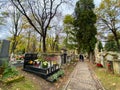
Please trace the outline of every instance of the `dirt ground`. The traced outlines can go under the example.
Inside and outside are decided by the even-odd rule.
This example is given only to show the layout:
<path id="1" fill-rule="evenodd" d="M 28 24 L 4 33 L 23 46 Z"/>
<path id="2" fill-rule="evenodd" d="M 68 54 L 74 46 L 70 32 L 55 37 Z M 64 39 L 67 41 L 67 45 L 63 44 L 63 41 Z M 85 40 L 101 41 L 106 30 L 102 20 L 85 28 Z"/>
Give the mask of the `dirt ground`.
<path id="1" fill-rule="evenodd" d="M 64 76 L 59 78 L 56 82 L 52 83 L 45 80 L 39 76 L 36 75 L 32 73 L 27 72 L 22 70 L 23 67 L 17 67 L 17 68 L 20 72 L 22 74 L 25 76 L 25 80 L 29 80 L 35 85 L 32 85 L 38 89 L 35 90 L 61 90 L 65 84 L 73 70 L 74 70 L 74 66 L 75 67 L 77 62 L 73 62 L 73 63 L 68 64 L 62 67 L 65 73 L 65 75 Z M 5 86 L 7 88 L 7 90 L 11 90 L 11 86 L 14 86 L 15 84 L 14 82 L 13 84 Z M 0 90 L 5 90 L 1 88 L 4 87 L 4 84 L 3 86 L 0 82 Z M 20 81 L 22 83 L 25 81 Z M 19 89 L 14 89 L 17 90 Z M 29 90 L 31 90 L 30 88 Z"/>
<path id="2" fill-rule="evenodd" d="M 18 68 L 20 71 L 25 77 L 26 78 L 32 80 L 34 84 L 38 89 L 39 90 L 61 90 L 65 84 L 65 83 L 68 79 L 76 64 L 77 63 L 71 63 L 73 64 L 69 64 L 65 66 L 64 65 L 64 69 L 65 75 L 64 76 L 59 78 L 58 81 L 57 81 L 53 83 L 47 81 L 42 78 L 41 77 L 31 73 L 24 71 L 23 72 L 21 68 Z"/>

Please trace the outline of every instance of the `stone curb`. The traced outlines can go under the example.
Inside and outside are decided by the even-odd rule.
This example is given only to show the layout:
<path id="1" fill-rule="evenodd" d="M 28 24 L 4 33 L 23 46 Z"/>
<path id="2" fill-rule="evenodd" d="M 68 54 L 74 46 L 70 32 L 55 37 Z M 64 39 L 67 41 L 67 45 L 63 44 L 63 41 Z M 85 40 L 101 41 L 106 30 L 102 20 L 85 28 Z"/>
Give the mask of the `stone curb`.
<path id="1" fill-rule="evenodd" d="M 71 78 L 74 77 L 76 69 L 78 65 L 78 62 L 77 64 L 73 71 L 69 77 L 68 80 L 65 84 L 65 85 L 62 90 L 67 90 L 67 88 L 70 82 L 71 82 Z"/>
<path id="2" fill-rule="evenodd" d="M 105 89 L 100 81 L 93 70 L 88 66 L 90 70 L 92 76 L 95 82 L 98 83 L 99 87 L 103 89 L 101 90 L 105 90 Z M 100 90 L 102 89 L 97 89 Z M 88 64 L 88 63 L 87 62 L 87 64 Z M 94 76 L 93 77 L 93 75 L 94 75 Z"/>

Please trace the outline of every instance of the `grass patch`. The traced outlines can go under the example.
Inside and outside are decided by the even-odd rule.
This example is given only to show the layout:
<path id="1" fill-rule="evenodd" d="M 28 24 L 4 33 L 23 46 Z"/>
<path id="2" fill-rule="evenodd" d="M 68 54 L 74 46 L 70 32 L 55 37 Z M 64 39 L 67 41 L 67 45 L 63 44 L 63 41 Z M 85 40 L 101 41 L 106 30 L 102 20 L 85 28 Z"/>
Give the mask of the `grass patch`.
<path id="1" fill-rule="evenodd" d="M 120 90 L 120 76 L 116 75 L 106 71 L 104 68 L 95 68 L 95 72 L 97 76 L 106 90 Z"/>
<path id="2" fill-rule="evenodd" d="M 24 80 L 17 82 L 16 82 L 9 84 L 5 85 L 1 85 L 0 88 L 3 90 L 38 90 L 38 87 L 36 85 L 35 86 L 31 80 L 25 78 Z M 40 88 L 39 90 L 41 90 Z"/>
<path id="3" fill-rule="evenodd" d="M 15 85 L 9 90 L 31 90 L 29 89 L 33 90 L 37 90 L 37 87 L 33 85 L 35 84 L 31 83 L 33 82 L 29 80 L 26 80 L 21 82 L 15 83 Z"/>
<path id="4" fill-rule="evenodd" d="M 20 76 L 16 76 L 5 79 L 2 79 L 1 82 L 5 84 L 9 84 L 15 82 L 19 81 L 18 82 L 21 80 L 25 79 L 24 78 L 24 76 L 22 75 L 18 75 Z"/>
<path id="5" fill-rule="evenodd" d="M 64 76 L 59 78 L 56 82 L 52 84 L 48 82 L 43 79 L 42 79 L 39 77 L 35 75 L 31 75 L 31 73 L 28 73 L 21 70 L 22 67 L 17 68 L 18 72 L 19 70 L 21 74 L 25 76 L 25 78 L 21 81 L 14 82 L 6 85 L 7 84 L 2 84 L 0 81 L 0 90 L 62 90 L 62 89 L 64 86 L 69 77 L 69 76 L 72 72 L 74 69 L 76 65 L 76 62 L 71 62 L 73 63 L 70 63 L 66 65 L 65 64 L 64 71 Z"/>

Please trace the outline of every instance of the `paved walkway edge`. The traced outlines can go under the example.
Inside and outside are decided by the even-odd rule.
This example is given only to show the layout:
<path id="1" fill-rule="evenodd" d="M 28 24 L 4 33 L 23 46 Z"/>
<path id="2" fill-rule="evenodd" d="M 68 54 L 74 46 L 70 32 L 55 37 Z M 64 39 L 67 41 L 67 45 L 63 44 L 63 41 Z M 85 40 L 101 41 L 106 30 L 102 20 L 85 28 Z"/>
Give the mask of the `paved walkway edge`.
<path id="1" fill-rule="evenodd" d="M 69 75 L 68 80 L 65 84 L 65 85 L 62 90 L 66 90 L 68 86 L 71 81 L 70 77 L 71 79 L 73 77 L 75 72 L 76 72 L 76 67 L 77 69 L 78 64 L 77 64 L 70 76 Z"/>
<path id="2" fill-rule="evenodd" d="M 92 76 L 94 80 L 99 84 L 97 85 L 101 85 L 99 86 L 103 89 L 101 90 L 105 90 L 105 89 L 100 81 L 93 70 L 90 70 L 92 75 L 95 75 L 93 76 Z M 89 69 L 91 68 L 89 67 L 88 65 Z"/>
<path id="3" fill-rule="evenodd" d="M 94 69 L 93 71 L 91 67 L 89 67 L 88 63 L 84 62 L 85 63 L 86 63 L 90 72 L 93 79 L 97 84 L 97 86 L 101 88 L 102 89 L 97 89 L 100 90 L 105 90 L 105 89 L 100 81 L 96 75 L 94 71 Z M 76 68 L 78 67 L 78 62 L 77 64 L 70 76 L 69 75 L 68 80 L 63 87 L 63 89 L 61 90 L 67 90 L 67 88 L 71 81 L 71 78 L 73 78 L 77 70 Z"/>

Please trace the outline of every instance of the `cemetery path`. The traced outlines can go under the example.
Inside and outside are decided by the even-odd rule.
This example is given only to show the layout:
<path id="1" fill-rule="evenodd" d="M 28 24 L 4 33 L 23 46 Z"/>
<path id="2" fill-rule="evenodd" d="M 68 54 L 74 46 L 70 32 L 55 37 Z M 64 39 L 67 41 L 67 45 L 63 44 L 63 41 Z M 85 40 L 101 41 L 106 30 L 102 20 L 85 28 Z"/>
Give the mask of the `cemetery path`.
<path id="1" fill-rule="evenodd" d="M 78 63 L 75 68 L 71 75 L 70 75 L 69 79 L 66 83 L 63 89 L 64 90 L 104 90 L 104 89 L 94 73 L 92 69 L 88 66 L 87 62 L 78 62 Z"/>
<path id="2" fill-rule="evenodd" d="M 21 67 L 20 69 L 21 73 L 23 73 L 26 79 L 30 79 L 34 84 L 37 88 L 37 90 L 104 90 L 104 89 L 94 73 L 92 69 L 88 63 L 86 62 L 77 62 L 77 64 L 75 64 L 75 63 L 71 65 L 71 64 L 66 66 L 64 69 L 65 71 L 65 76 L 59 79 L 57 82 L 53 83 L 48 82 L 45 80 L 34 74 L 27 72 L 21 70 Z M 73 69 L 74 67 L 74 71 Z"/>

